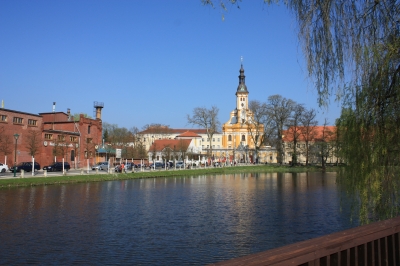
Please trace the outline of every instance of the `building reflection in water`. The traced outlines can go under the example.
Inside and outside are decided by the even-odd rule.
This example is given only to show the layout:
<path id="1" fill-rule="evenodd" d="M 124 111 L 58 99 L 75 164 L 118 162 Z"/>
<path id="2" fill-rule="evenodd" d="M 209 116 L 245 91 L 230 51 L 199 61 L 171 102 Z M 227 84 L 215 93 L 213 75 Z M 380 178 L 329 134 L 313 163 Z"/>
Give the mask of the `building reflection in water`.
<path id="1" fill-rule="evenodd" d="M 0 248 L 6 256 L 0 259 L 0 264 L 19 264 L 27 262 L 41 264 L 50 259 L 56 263 L 89 263 L 94 264 L 121 263 L 121 256 L 130 264 L 156 264 L 160 261 L 170 264 L 204 264 L 261 251 L 356 226 L 356 223 L 350 223 L 350 209 L 346 202 L 341 203 L 335 173 L 287 173 L 283 174 L 271 173 L 237 173 L 239 174 L 142 179 L 134 180 L 45 186 L 5 189 L 0 190 L 0 233 L 2 237 Z"/>

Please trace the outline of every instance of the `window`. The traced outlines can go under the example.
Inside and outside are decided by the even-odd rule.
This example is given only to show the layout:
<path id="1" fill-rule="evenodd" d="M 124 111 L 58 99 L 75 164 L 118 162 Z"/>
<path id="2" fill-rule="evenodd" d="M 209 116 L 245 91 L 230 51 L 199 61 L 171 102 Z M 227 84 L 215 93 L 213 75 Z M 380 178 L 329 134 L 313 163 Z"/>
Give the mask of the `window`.
<path id="1" fill-rule="evenodd" d="M 37 126 L 37 120 L 29 119 L 28 120 L 28 125 L 31 126 Z"/>
<path id="2" fill-rule="evenodd" d="M 207 145 L 207 148 L 209 148 L 209 145 Z"/>
<path id="3" fill-rule="evenodd" d="M 282 144 L 282 148 L 285 148 L 285 144 Z"/>
<path id="4" fill-rule="evenodd" d="M 230 135 L 228 135 L 228 141 L 232 141 L 232 136 Z"/>
<path id="5" fill-rule="evenodd" d="M 87 158 L 88 158 L 88 152 L 86 150 L 84 153 L 84 157 Z"/>
<path id="6" fill-rule="evenodd" d="M 213 138 L 212 141 L 215 142 L 215 138 Z"/>
<path id="7" fill-rule="evenodd" d="M 88 134 L 90 134 L 91 130 L 91 126 L 89 124 L 88 129 Z"/>
<path id="8" fill-rule="evenodd" d="M 202 138 L 203 143 L 204 142 L 204 138 Z"/>
<path id="9" fill-rule="evenodd" d="M 291 148 L 291 144 L 286 145 L 289 147 L 287 148 Z"/>
<path id="10" fill-rule="evenodd" d="M 247 140 L 245 139 L 245 135 L 242 135 L 242 141 L 243 141 Z"/>
<path id="11" fill-rule="evenodd" d="M 215 145 L 212 145 L 213 148 L 215 148 Z"/>
<path id="12" fill-rule="evenodd" d="M 87 143 L 92 143 L 92 138 L 87 138 Z"/>
<path id="13" fill-rule="evenodd" d="M 303 144 L 302 147 L 305 148 L 305 144 Z"/>
<path id="14" fill-rule="evenodd" d="M 70 141 L 73 142 L 77 142 L 77 137 L 71 136 L 70 137 Z"/>
<path id="15" fill-rule="evenodd" d="M 202 145 L 202 149 L 204 149 L 204 145 Z"/>
<path id="16" fill-rule="evenodd" d="M 297 148 L 300 148 L 300 144 L 297 144 Z"/>
<path id="17" fill-rule="evenodd" d="M 217 148 L 220 148 L 220 145 L 217 145 Z"/>
<path id="18" fill-rule="evenodd" d="M 18 117 L 14 117 L 13 119 L 13 123 L 16 124 L 22 124 L 23 122 L 23 118 Z"/>
<path id="19" fill-rule="evenodd" d="M 53 135 L 51 134 L 45 134 L 45 139 L 48 140 L 52 140 L 53 139 Z"/>
<path id="20" fill-rule="evenodd" d="M 7 116 L 5 115 L 0 115 L 0 122 L 7 122 Z"/>
<path id="21" fill-rule="evenodd" d="M 58 141 L 65 141 L 65 136 L 63 135 L 58 135 Z"/>
<path id="22" fill-rule="evenodd" d="M 220 138 L 218 138 L 217 141 L 220 142 Z"/>

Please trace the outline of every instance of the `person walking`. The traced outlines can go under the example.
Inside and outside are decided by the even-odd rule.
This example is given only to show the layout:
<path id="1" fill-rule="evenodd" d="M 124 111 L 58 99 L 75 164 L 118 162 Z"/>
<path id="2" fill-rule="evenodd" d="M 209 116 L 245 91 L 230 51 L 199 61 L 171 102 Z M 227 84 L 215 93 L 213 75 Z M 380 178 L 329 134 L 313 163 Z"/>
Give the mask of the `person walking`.
<path id="1" fill-rule="evenodd" d="M 121 174 L 122 172 L 126 173 L 125 167 L 123 161 L 121 164 Z"/>

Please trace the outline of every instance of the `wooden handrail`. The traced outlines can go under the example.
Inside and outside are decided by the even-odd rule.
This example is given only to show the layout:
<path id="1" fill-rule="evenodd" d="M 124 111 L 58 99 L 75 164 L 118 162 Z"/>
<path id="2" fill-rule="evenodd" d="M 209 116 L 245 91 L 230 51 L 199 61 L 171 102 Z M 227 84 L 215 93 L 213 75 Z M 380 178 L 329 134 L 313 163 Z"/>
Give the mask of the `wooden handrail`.
<path id="1" fill-rule="evenodd" d="M 272 265 L 276 266 L 280 265 L 284 266 L 291 265 L 400 265 L 400 243 L 399 239 L 400 225 L 400 217 L 373 223 L 320 237 L 292 244 L 266 251 L 212 264 L 220 266 L 225 265 L 231 265 L 235 266 L 242 265 Z"/>

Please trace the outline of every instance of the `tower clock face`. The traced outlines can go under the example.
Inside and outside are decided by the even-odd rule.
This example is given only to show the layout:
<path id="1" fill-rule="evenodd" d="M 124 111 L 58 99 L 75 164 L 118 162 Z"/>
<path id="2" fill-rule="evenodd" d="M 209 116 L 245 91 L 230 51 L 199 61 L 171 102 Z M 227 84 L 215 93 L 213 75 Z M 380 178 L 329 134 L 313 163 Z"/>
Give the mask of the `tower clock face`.
<path id="1" fill-rule="evenodd" d="M 242 103 L 241 105 L 243 108 L 244 104 L 244 103 Z"/>

